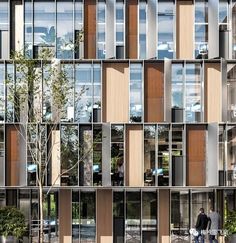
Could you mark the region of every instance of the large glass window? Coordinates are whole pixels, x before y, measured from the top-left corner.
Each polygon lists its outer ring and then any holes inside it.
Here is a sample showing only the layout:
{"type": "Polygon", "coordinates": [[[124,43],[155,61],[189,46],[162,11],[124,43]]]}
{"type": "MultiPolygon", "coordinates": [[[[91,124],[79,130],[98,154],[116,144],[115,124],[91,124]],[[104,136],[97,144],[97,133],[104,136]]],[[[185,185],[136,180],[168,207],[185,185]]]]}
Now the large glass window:
{"type": "Polygon", "coordinates": [[[145,243],[156,243],[157,241],[157,195],[156,191],[143,191],[142,194],[142,242],[145,243]]]}
{"type": "Polygon", "coordinates": [[[172,66],[172,122],[184,122],[182,121],[190,122],[198,122],[202,121],[203,115],[202,117],[203,112],[202,105],[202,68],[200,63],[189,63],[183,64],[177,63],[173,63],[172,66]]]}
{"type": "Polygon", "coordinates": [[[86,123],[94,121],[95,122],[101,122],[101,64],[76,64],[75,67],[75,101],[74,99],[75,105],[75,121],[83,122],[86,123]]]}
{"type": "Polygon", "coordinates": [[[0,64],[0,122],[3,122],[5,119],[5,66],[4,64],[0,64]]]}
{"type": "Polygon", "coordinates": [[[95,243],[96,241],[96,195],[94,191],[89,192],[81,191],[80,196],[80,243],[95,243]]]}
{"type": "Polygon", "coordinates": [[[156,126],[154,125],[144,125],[144,184],[145,186],[149,186],[149,185],[153,186],[155,185],[156,177],[156,144],[155,140],[156,136],[156,126]]]}
{"type": "Polygon", "coordinates": [[[236,121],[236,66],[234,65],[228,65],[227,80],[227,101],[228,105],[227,110],[227,121],[234,122],[236,121]]]}
{"type": "Polygon", "coordinates": [[[35,1],[34,2],[34,44],[35,48],[34,53],[35,56],[40,53],[40,48],[38,47],[46,47],[44,46],[51,48],[55,47],[55,43],[56,31],[55,33],[56,8],[55,1],[41,1],[37,0],[35,1]]]}
{"type": "Polygon", "coordinates": [[[171,145],[172,147],[172,151],[171,149],[172,157],[172,185],[175,186],[183,186],[184,184],[184,164],[184,160],[183,156],[184,146],[183,144],[184,140],[184,136],[183,125],[172,124],[172,131],[171,129],[172,135],[171,133],[172,141],[171,145]]]}
{"type": "Polygon", "coordinates": [[[169,163],[170,157],[169,138],[169,126],[167,125],[158,125],[158,167],[157,171],[158,177],[158,186],[169,186],[169,163]]]}
{"type": "Polygon", "coordinates": [[[139,243],[141,240],[141,195],[140,191],[127,191],[126,194],[126,218],[125,223],[126,231],[125,229],[126,235],[126,242],[129,243],[139,243]]]}
{"type": "Polygon", "coordinates": [[[137,63],[133,63],[131,64],[130,65],[130,121],[133,122],[142,122],[143,110],[143,83],[142,64],[137,63]]]}
{"type": "Polygon", "coordinates": [[[139,59],[145,59],[146,57],[146,47],[147,37],[146,33],[147,29],[147,19],[146,21],[147,15],[147,5],[146,0],[139,0],[139,59]]]}
{"type": "Polygon", "coordinates": [[[33,56],[33,19],[33,5],[32,0],[25,0],[24,5],[24,33],[25,51],[25,55],[30,58],[34,57],[33,56]]]}
{"type": "Polygon", "coordinates": [[[170,59],[174,58],[174,29],[174,25],[175,5],[173,0],[158,0],[157,13],[158,33],[158,38],[157,55],[158,59],[170,58],[170,59]]]}
{"type": "Polygon", "coordinates": [[[95,124],[97,125],[93,125],[93,185],[96,186],[101,186],[102,184],[102,125],[100,124],[95,124]]]}
{"type": "Polygon", "coordinates": [[[195,0],[195,58],[203,58],[208,56],[208,0],[195,0]]]}
{"type": "Polygon", "coordinates": [[[79,129],[79,185],[82,186],[92,186],[93,172],[93,152],[92,147],[93,149],[93,144],[92,139],[93,141],[92,130],[92,126],[80,125],[79,129]]]}
{"type": "Polygon", "coordinates": [[[225,184],[225,169],[226,171],[225,164],[226,147],[225,145],[226,137],[226,133],[225,126],[223,125],[219,125],[219,137],[218,135],[219,141],[219,166],[219,184],[220,186],[224,186],[225,184]]]}
{"type": "Polygon", "coordinates": [[[61,181],[62,185],[67,185],[69,186],[78,185],[78,127],[74,125],[65,125],[61,126],[61,173],[64,173],[61,177],[61,181]]]}
{"type": "Polygon", "coordinates": [[[3,30],[8,30],[9,26],[9,5],[8,0],[4,0],[0,2],[0,31],[3,30]]]}
{"type": "Polygon", "coordinates": [[[116,0],[116,58],[123,58],[124,56],[124,20],[124,15],[125,17],[124,11],[125,7],[124,2],[123,0],[116,0]]]}
{"type": "Polygon", "coordinates": [[[201,89],[202,85],[201,80],[201,68],[200,64],[196,63],[195,64],[187,63],[186,66],[185,87],[185,102],[186,100],[185,109],[186,109],[185,114],[185,121],[188,122],[200,122],[201,120],[201,112],[202,114],[201,107],[201,98],[202,94],[201,89]]]}
{"type": "Polygon", "coordinates": [[[79,191],[75,190],[72,190],[72,243],[76,243],[79,242],[79,235],[80,211],[80,202],[79,195],[80,195],[79,191]]]}
{"type": "Polygon", "coordinates": [[[190,205],[189,196],[189,192],[187,191],[172,191],[171,194],[171,241],[172,243],[179,242],[187,243],[190,239],[189,234],[190,225],[189,218],[190,218],[189,211],[189,203],[190,205]]]}
{"type": "Polygon", "coordinates": [[[57,0],[57,41],[56,39],[57,45],[57,57],[61,59],[72,59],[73,57],[73,6],[73,2],[72,0],[68,1],[63,1],[59,0],[58,2],[57,0]]]}
{"type": "Polygon", "coordinates": [[[105,38],[106,20],[106,5],[105,0],[98,0],[97,7],[97,58],[100,59],[105,59],[106,51],[105,42],[105,38]]]}
{"type": "Polygon", "coordinates": [[[111,125],[111,177],[112,185],[115,186],[122,186],[124,182],[124,126],[122,125],[111,125]]]}
{"type": "Polygon", "coordinates": [[[227,28],[228,23],[229,9],[228,10],[229,5],[228,0],[219,0],[219,19],[220,29],[226,30],[229,28],[227,28]]]}

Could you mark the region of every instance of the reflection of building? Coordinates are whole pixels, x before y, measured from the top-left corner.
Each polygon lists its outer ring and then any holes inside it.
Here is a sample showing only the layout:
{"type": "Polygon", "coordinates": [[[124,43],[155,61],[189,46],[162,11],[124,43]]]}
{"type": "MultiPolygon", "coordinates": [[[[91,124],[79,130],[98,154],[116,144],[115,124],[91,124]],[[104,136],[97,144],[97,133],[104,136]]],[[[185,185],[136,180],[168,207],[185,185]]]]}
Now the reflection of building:
{"type": "MultiPolygon", "coordinates": [[[[45,191],[56,180],[54,188],[44,201],[45,219],[45,241],[58,242],[122,243],[145,242],[190,242],[189,229],[193,227],[200,207],[204,207],[207,213],[212,205],[218,210],[223,220],[229,210],[236,210],[236,65],[235,57],[236,1],[230,0],[58,0],[0,0],[0,7],[0,205],[13,205],[22,209],[29,223],[29,241],[38,242],[38,223],[39,215],[36,179],[37,168],[33,162],[29,149],[37,147],[37,126],[33,123],[28,123],[29,132],[25,131],[22,138],[17,129],[26,118],[25,110],[16,108],[9,98],[10,90],[4,81],[7,74],[13,77],[12,87],[19,74],[9,59],[10,50],[20,50],[24,47],[25,56],[36,59],[41,51],[46,47],[53,51],[67,74],[70,88],[70,94],[60,121],[49,140],[42,138],[46,157],[52,152],[45,179],[45,191]],[[81,162],[68,172],[57,178],[58,173],[66,171],[79,160],[81,162]]],[[[32,97],[36,109],[38,105],[42,112],[42,123],[40,129],[45,136],[51,132],[47,124],[55,114],[51,92],[46,83],[49,66],[38,60],[36,69],[42,74],[41,92],[43,97],[32,97]]]]}

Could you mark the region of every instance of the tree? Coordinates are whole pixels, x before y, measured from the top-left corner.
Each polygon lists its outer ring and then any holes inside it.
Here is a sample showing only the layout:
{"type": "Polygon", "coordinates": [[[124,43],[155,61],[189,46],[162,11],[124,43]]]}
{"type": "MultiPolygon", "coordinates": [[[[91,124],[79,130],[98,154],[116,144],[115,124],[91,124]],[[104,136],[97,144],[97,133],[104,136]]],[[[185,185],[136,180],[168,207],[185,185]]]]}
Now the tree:
{"type": "MultiPolygon", "coordinates": [[[[47,48],[43,48],[38,59],[27,59],[21,52],[14,52],[12,58],[15,68],[15,75],[8,74],[6,82],[7,88],[7,101],[14,109],[7,109],[7,117],[14,119],[14,125],[26,145],[27,149],[32,161],[32,165],[36,168],[36,184],[39,190],[39,210],[40,218],[39,222],[40,226],[40,243],[44,242],[44,221],[43,208],[45,180],[47,173],[50,161],[53,155],[52,151],[60,142],[58,139],[54,140],[52,138],[54,134],[59,128],[59,124],[62,118],[65,117],[66,110],[65,108],[68,102],[72,85],[70,82],[66,71],[61,64],[59,60],[54,58],[52,52],[47,48]],[[52,144],[48,150],[48,143],[52,144]],[[44,104],[42,108],[42,103],[44,104]]],[[[67,164],[63,170],[58,172],[57,176],[51,181],[51,185],[46,194],[48,195],[53,187],[63,175],[68,173],[74,169],[92,150],[93,146],[91,146],[82,157],[69,159],[67,164]]],[[[65,146],[62,146],[61,151],[64,157],[69,156],[69,151],[67,151],[65,146]]],[[[83,144],[73,144],[68,140],[69,145],[75,147],[82,148],[83,144]]],[[[77,97],[80,97],[87,89],[82,88],[77,97]]],[[[66,136],[70,137],[71,129],[66,129],[66,136]]]]}

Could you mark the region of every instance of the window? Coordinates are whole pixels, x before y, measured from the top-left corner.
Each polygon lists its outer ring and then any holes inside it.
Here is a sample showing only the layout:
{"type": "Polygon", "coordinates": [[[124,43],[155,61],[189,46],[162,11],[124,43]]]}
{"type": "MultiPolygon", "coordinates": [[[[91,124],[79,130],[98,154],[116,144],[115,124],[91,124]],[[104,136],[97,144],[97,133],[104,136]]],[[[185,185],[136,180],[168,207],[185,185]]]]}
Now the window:
{"type": "Polygon", "coordinates": [[[189,209],[189,203],[190,205],[189,196],[189,192],[187,191],[171,191],[171,242],[174,242],[173,243],[177,241],[184,242],[189,242],[190,238],[189,233],[190,225],[189,218],[190,220],[189,209]]]}
{"type": "Polygon", "coordinates": [[[31,58],[33,57],[33,5],[32,0],[25,0],[24,5],[24,33],[25,51],[25,56],[31,58]]]}
{"type": "Polygon", "coordinates": [[[146,57],[146,38],[147,20],[146,22],[147,14],[147,5],[145,0],[139,0],[139,59],[145,59],[146,57]]]}
{"type": "Polygon", "coordinates": [[[207,58],[208,52],[208,0],[195,0],[195,58],[207,58]]]}
{"type": "Polygon", "coordinates": [[[123,186],[124,182],[124,167],[125,169],[124,162],[124,126],[122,125],[111,125],[111,177],[112,185],[115,186],[123,186]]]}
{"type": "Polygon", "coordinates": [[[5,118],[5,66],[4,64],[0,64],[0,122],[4,122],[5,118]]]}
{"type": "Polygon", "coordinates": [[[106,54],[105,43],[105,38],[106,20],[106,13],[105,8],[106,10],[106,5],[105,0],[98,0],[97,7],[97,58],[100,59],[105,59],[106,54]]]}
{"type": "Polygon", "coordinates": [[[86,242],[95,243],[96,241],[96,196],[95,192],[85,192],[81,191],[80,196],[80,243],[88,243],[86,242]]]}
{"type": "Polygon", "coordinates": [[[61,173],[64,173],[61,177],[61,184],[65,186],[69,186],[78,185],[78,130],[77,126],[73,125],[62,125],[61,128],[61,173]],[[66,171],[69,170],[68,172],[66,171]]]}
{"type": "Polygon", "coordinates": [[[173,63],[172,66],[172,122],[201,122],[203,118],[203,110],[202,101],[203,97],[202,84],[203,77],[202,76],[202,67],[200,63],[182,63],[184,64],[177,63],[173,63]]]}
{"type": "Polygon", "coordinates": [[[73,1],[71,0],[69,1],[57,1],[57,37],[56,41],[57,45],[57,57],[60,59],[72,59],[73,57],[73,50],[74,46],[73,39],[73,10],[73,1]]]}
{"type": "Polygon", "coordinates": [[[140,191],[126,191],[126,218],[125,223],[126,231],[125,229],[126,235],[126,242],[129,243],[136,243],[141,242],[141,195],[140,191]]]}
{"type": "Polygon", "coordinates": [[[124,58],[124,21],[124,15],[125,17],[124,11],[125,9],[123,0],[116,0],[116,15],[115,19],[116,33],[116,57],[117,59],[121,59],[124,58]]]}
{"type": "Polygon", "coordinates": [[[158,180],[158,186],[169,186],[169,173],[170,159],[169,136],[169,126],[167,125],[158,125],[158,166],[157,170],[158,180]]]}
{"type": "Polygon", "coordinates": [[[143,92],[143,81],[142,72],[143,72],[142,68],[142,64],[136,63],[131,63],[130,66],[130,121],[133,122],[142,122],[143,118],[143,96],[142,98],[143,92]]]}
{"type": "MultiPolygon", "coordinates": [[[[0,186],[4,186],[5,184],[5,129],[4,125],[0,125],[0,186]]],[[[0,203],[1,206],[1,202],[0,203]]],[[[1,201],[1,198],[0,200],[1,201]]]]}
{"type": "Polygon", "coordinates": [[[145,243],[156,243],[157,241],[157,195],[156,191],[142,191],[142,242],[145,243]]]}
{"type": "Polygon", "coordinates": [[[158,37],[157,55],[158,59],[171,58],[169,59],[174,58],[174,19],[175,11],[174,13],[175,6],[174,1],[170,0],[166,1],[167,0],[158,0],[157,11],[158,34],[157,39],[158,37]]]}
{"type": "Polygon", "coordinates": [[[156,178],[156,126],[154,125],[144,125],[144,185],[147,186],[155,186],[156,178]]]}

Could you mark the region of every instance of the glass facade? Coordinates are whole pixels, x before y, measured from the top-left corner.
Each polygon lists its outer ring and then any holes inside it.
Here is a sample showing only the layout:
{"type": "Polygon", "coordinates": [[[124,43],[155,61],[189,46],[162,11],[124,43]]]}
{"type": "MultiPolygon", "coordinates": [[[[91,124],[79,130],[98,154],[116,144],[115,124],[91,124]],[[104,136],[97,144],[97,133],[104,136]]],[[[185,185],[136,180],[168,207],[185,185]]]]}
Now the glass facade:
{"type": "Polygon", "coordinates": [[[139,59],[146,59],[147,45],[147,9],[147,5],[146,0],[139,0],[139,59]]]}
{"type": "Polygon", "coordinates": [[[105,59],[106,53],[105,40],[105,36],[106,30],[105,32],[106,26],[106,4],[104,0],[98,0],[97,5],[97,58],[100,59],[105,59]]]}

